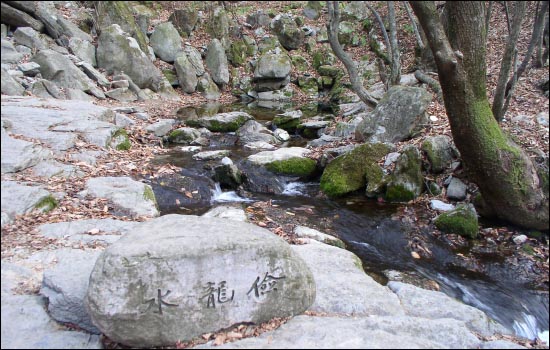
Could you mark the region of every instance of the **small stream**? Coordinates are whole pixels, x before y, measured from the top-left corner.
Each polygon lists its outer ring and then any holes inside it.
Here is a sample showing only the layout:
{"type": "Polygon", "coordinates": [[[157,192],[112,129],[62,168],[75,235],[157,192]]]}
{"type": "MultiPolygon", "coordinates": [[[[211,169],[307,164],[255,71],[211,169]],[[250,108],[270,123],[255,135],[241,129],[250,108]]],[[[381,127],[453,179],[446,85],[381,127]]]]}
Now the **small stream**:
{"type": "MultiPolygon", "coordinates": [[[[173,213],[200,215],[219,203],[240,203],[245,207],[256,201],[270,201],[285,210],[292,213],[308,226],[341,238],[347,244],[347,249],[358,255],[364,263],[366,272],[382,284],[387,283],[386,271],[397,271],[417,279],[434,280],[439,286],[441,291],[466,303],[482,310],[518,335],[532,339],[542,336],[548,344],[549,312],[548,292],[529,289],[523,281],[517,279],[517,271],[504,263],[504,258],[498,255],[478,253],[474,255],[483,267],[480,272],[474,272],[458,259],[457,254],[445,242],[430,235],[427,229],[416,229],[414,233],[429,245],[432,255],[431,259],[413,259],[408,246],[412,228],[395,218],[399,204],[379,203],[360,195],[335,200],[321,199],[318,181],[304,183],[293,181],[286,184],[283,195],[271,195],[254,193],[245,198],[233,191],[224,191],[213,181],[209,187],[213,197],[210,201],[183,209],[164,207],[159,200],[162,215],[173,213]]],[[[183,174],[206,178],[210,176],[213,162],[194,161],[191,153],[181,152],[181,145],[169,145],[170,151],[157,157],[152,163],[159,166],[169,164],[183,168],[183,174]]],[[[278,113],[284,112],[290,106],[282,106],[278,109],[239,105],[211,105],[201,107],[196,111],[210,114],[238,110],[242,110],[252,115],[261,123],[268,122],[278,113]]],[[[259,152],[247,150],[228,141],[222,134],[219,139],[213,137],[211,144],[202,150],[227,149],[231,151],[231,158],[236,165],[249,155],[259,152]]],[[[304,146],[306,141],[294,136],[286,146],[304,146]]],[[[161,197],[167,194],[153,185],[156,195],[161,197]]],[[[190,113],[191,109],[187,108],[177,114],[190,113]]]]}

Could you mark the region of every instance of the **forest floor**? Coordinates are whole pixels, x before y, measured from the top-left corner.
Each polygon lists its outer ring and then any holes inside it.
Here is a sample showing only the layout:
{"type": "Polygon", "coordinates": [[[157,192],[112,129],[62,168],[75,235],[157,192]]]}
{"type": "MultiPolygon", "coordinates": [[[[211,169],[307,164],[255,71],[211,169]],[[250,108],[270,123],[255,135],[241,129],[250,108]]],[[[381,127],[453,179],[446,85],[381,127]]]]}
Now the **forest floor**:
{"type": "MultiPolygon", "coordinates": [[[[54,178],[48,180],[36,177],[31,172],[25,171],[14,176],[15,180],[30,181],[44,183],[47,190],[54,192],[62,191],[68,194],[58,207],[46,214],[34,213],[19,217],[10,225],[2,229],[2,259],[17,255],[18,247],[27,247],[31,251],[47,249],[58,244],[37,234],[36,229],[40,224],[80,219],[112,217],[102,200],[79,199],[75,194],[84,189],[87,178],[102,176],[154,176],[177,171],[175,167],[166,166],[159,169],[149,165],[149,161],[159,154],[166,152],[159,140],[145,131],[145,122],[137,121],[129,132],[133,148],[128,151],[109,150],[107,158],[99,159],[95,167],[78,164],[88,176],[68,182],[64,179],[54,178]]],[[[501,127],[534,158],[549,155],[549,128],[538,124],[535,117],[541,112],[548,112],[549,100],[537,86],[549,74],[548,67],[534,68],[530,65],[519,82],[501,127]],[[518,114],[526,117],[517,118],[518,114]]],[[[480,231],[482,239],[491,239],[508,251],[513,251],[516,261],[531,259],[538,280],[537,287],[548,292],[549,285],[549,258],[548,235],[544,234],[539,238],[529,238],[530,250],[522,249],[513,242],[512,238],[526,231],[510,226],[496,225],[492,227],[486,227],[480,231]]],[[[501,57],[506,43],[507,31],[504,10],[499,2],[494,2],[487,45],[487,83],[488,99],[492,100],[500,68],[501,57]]],[[[143,108],[150,116],[147,124],[166,118],[174,118],[177,110],[186,106],[198,106],[208,101],[199,94],[185,94],[177,89],[182,101],[156,100],[132,103],[143,108]]],[[[245,22],[246,15],[260,9],[277,13],[290,12],[300,15],[305,2],[281,1],[264,2],[231,2],[230,9],[234,19],[241,25],[245,22]]],[[[398,25],[398,38],[401,49],[402,73],[414,73],[414,34],[407,29],[410,22],[401,2],[396,2],[398,25]]],[[[443,134],[452,137],[444,106],[435,99],[429,107],[428,113],[437,118],[420,137],[397,144],[399,149],[408,144],[420,145],[426,137],[443,134]]],[[[427,227],[435,214],[429,208],[429,200],[435,198],[424,195],[402,207],[401,215],[417,225],[427,227]]],[[[535,11],[534,3],[530,1],[518,44],[518,62],[522,60],[530,39],[535,11]]],[[[189,2],[164,1],[158,18],[153,18],[153,24],[166,21],[172,10],[179,6],[188,6],[189,2]]],[[[186,40],[195,47],[207,46],[211,38],[202,27],[186,40]]],[[[366,46],[347,50],[357,60],[365,56],[375,56],[366,46]]],[[[326,10],[318,21],[305,19],[305,24],[319,28],[326,25],[326,10]]],[[[226,88],[219,102],[226,103],[239,101],[226,88]]],[[[110,100],[97,102],[97,104],[112,107],[125,104],[110,100]]],[[[299,90],[295,90],[296,103],[305,102],[306,98],[299,90]]],[[[95,148],[91,145],[82,144],[73,151],[95,148]]],[[[242,32],[255,36],[252,29],[243,26],[242,32]]],[[[381,15],[385,16],[385,7],[381,1],[378,8],[381,15]]],[[[298,53],[311,62],[311,57],[305,50],[298,53]]],[[[537,343],[531,342],[523,345],[539,347],[537,343]]],[[[318,74],[310,66],[313,77],[318,74]]]]}

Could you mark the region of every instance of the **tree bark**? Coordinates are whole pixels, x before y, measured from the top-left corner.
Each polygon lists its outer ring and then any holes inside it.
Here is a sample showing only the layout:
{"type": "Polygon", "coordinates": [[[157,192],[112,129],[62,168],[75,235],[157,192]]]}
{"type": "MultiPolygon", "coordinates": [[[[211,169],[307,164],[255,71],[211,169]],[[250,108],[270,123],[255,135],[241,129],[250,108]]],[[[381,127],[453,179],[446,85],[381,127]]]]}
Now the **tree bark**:
{"type": "Polygon", "coordinates": [[[343,63],[348,73],[353,90],[365,104],[374,107],[378,104],[377,100],[369,94],[363,86],[361,79],[359,76],[355,62],[346,54],[338,40],[338,31],[340,19],[339,6],[338,1],[327,1],[327,6],[329,14],[329,20],[327,25],[327,29],[329,42],[334,53],[343,63]]]}
{"type": "Polygon", "coordinates": [[[388,54],[389,55],[385,56],[379,54],[378,56],[382,58],[387,64],[390,64],[391,62],[389,57],[391,57],[391,47],[389,38],[384,23],[379,14],[371,5],[366,2],[366,5],[368,9],[372,12],[376,19],[380,27],[380,29],[382,33],[388,54]]]}
{"type": "Polygon", "coordinates": [[[515,88],[515,84],[519,79],[525,71],[530,60],[536,45],[538,39],[541,33],[544,28],[544,20],[548,6],[548,1],[543,1],[540,9],[533,25],[533,30],[527,52],[522,62],[517,70],[514,74],[512,78],[508,82],[506,88],[505,96],[506,100],[504,106],[504,111],[506,111],[510,102],[512,96],[515,88]]]}
{"type": "Polygon", "coordinates": [[[526,1],[516,1],[515,6],[511,14],[512,16],[509,35],[501,62],[500,71],[492,107],[493,114],[498,122],[502,121],[506,110],[504,110],[505,95],[505,91],[510,73],[510,69],[511,69],[517,42],[526,8],[526,1]]]}
{"type": "Polygon", "coordinates": [[[433,2],[413,1],[411,5],[423,28],[436,61],[446,109],[455,143],[460,153],[471,180],[479,186],[485,214],[490,213],[499,218],[520,226],[542,230],[547,230],[549,226],[548,199],[547,187],[542,189],[544,182],[530,160],[520,148],[505,136],[493,116],[486,94],[485,56],[486,40],[483,2],[446,2],[450,12],[449,21],[449,36],[453,37],[456,48],[451,46],[439,19],[433,2]]]}
{"type": "Polygon", "coordinates": [[[388,0],[387,4],[388,8],[388,12],[390,32],[391,58],[391,67],[389,80],[389,86],[399,85],[400,81],[401,74],[400,53],[399,47],[397,39],[397,34],[395,12],[395,7],[394,2],[388,0]]]}
{"type": "Polygon", "coordinates": [[[406,10],[408,16],[411,22],[412,28],[417,41],[417,45],[422,51],[425,47],[422,38],[419,32],[416,20],[414,16],[411,11],[409,3],[407,1],[403,1],[403,4],[406,10]]]}

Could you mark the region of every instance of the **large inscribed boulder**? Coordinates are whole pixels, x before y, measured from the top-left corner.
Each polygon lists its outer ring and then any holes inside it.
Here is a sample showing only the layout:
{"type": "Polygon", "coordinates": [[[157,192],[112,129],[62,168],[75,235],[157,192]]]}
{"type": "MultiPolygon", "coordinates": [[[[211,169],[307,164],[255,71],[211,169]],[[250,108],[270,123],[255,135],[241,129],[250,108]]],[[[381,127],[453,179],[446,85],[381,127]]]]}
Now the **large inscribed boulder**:
{"type": "Polygon", "coordinates": [[[315,298],[315,283],[312,275],[302,259],[297,256],[283,240],[264,229],[248,223],[223,219],[178,215],[172,214],[142,224],[132,233],[124,236],[104,251],[98,260],[91,275],[87,297],[87,304],[94,324],[111,339],[126,345],[143,347],[164,346],[229,327],[237,323],[248,322],[258,323],[267,321],[274,317],[284,317],[302,313],[310,306],[315,298]]]}

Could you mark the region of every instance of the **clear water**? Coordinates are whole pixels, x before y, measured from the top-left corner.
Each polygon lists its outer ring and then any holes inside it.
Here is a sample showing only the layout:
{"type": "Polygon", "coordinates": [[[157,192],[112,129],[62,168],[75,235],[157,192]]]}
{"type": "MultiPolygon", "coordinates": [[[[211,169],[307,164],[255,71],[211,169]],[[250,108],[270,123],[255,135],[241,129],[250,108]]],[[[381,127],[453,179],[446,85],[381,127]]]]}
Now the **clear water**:
{"type": "MultiPolygon", "coordinates": [[[[293,212],[307,222],[309,226],[339,237],[346,242],[348,250],[352,251],[361,258],[368,273],[382,283],[386,280],[382,271],[393,270],[411,273],[436,281],[440,285],[441,291],[466,303],[482,310],[518,335],[531,339],[538,337],[548,340],[549,318],[548,293],[533,291],[515,279],[514,274],[509,272],[502,259],[494,258],[482,260],[486,273],[474,273],[456,263],[456,254],[447,245],[421,230],[417,231],[429,244],[433,254],[431,259],[413,259],[408,248],[408,241],[411,228],[392,218],[397,211],[398,205],[377,202],[360,195],[337,200],[320,199],[318,182],[305,183],[293,181],[286,184],[283,195],[252,194],[252,198],[245,198],[233,191],[223,191],[217,183],[211,187],[212,199],[208,205],[192,214],[200,214],[218,203],[237,202],[247,205],[252,202],[270,200],[285,210],[293,212]],[[307,213],[299,209],[304,207],[311,208],[307,213]]],[[[158,157],[154,162],[160,166],[169,163],[199,174],[207,174],[204,162],[193,161],[190,153],[184,153],[175,145],[169,153],[158,157]]],[[[240,160],[255,152],[234,145],[228,146],[214,141],[208,150],[221,149],[231,149],[231,159],[238,165],[240,160]]],[[[251,114],[259,121],[268,122],[279,110],[248,107],[244,110],[251,114]]],[[[243,109],[242,105],[232,106],[218,106],[217,112],[209,111],[211,113],[243,109]]],[[[306,143],[294,138],[294,145],[306,143]]],[[[180,214],[190,214],[188,210],[180,214]]]]}

